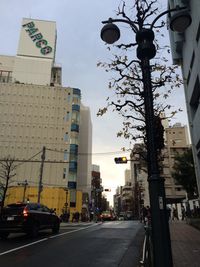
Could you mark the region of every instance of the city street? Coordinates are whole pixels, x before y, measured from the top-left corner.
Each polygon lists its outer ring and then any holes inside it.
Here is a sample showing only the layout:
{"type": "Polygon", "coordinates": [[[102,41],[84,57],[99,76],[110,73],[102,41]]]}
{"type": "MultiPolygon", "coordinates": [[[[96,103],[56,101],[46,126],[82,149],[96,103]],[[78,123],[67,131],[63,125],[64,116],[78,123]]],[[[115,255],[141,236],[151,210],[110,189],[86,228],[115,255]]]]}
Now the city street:
{"type": "Polygon", "coordinates": [[[59,267],[63,266],[76,267],[80,267],[89,266],[94,267],[98,266],[111,267],[117,266],[124,267],[135,267],[139,261],[144,233],[143,227],[138,221],[111,221],[113,222],[83,223],[62,223],[61,226],[60,233],[56,235],[52,235],[49,231],[44,231],[40,233],[37,239],[32,239],[22,234],[13,234],[5,241],[0,240],[0,258],[1,266],[10,267],[33,267],[38,266],[59,267]]]}

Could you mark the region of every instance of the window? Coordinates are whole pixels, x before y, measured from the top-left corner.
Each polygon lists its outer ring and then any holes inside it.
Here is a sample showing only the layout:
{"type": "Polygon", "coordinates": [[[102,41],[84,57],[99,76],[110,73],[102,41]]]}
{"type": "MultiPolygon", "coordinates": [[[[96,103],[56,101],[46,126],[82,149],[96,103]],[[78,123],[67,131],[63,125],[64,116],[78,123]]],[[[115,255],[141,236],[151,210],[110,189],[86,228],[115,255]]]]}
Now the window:
{"type": "Polygon", "coordinates": [[[67,102],[70,103],[71,101],[71,97],[70,93],[67,97],[67,102]]]}
{"type": "Polygon", "coordinates": [[[72,114],[72,123],[78,124],[79,122],[79,121],[80,115],[79,117],[80,113],[76,111],[73,111],[72,114]]]}
{"type": "Polygon", "coordinates": [[[65,168],[63,168],[63,179],[66,179],[67,173],[67,169],[65,168]]]}
{"type": "Polygon", "coordinates": [[[77,174],[73,172],[69,172],[68,176],[68,180],[72,182],[76,182],[77,178],[77,174]]]}
{"type": "Polygon", "coordinates": [[[200,33],[200,22],[199,24],[196,37],[196,41],[198,42],[199,41],[200,33]]]}
{"type": "Polygon", "coordinates": [[[197,77],[193,91],[191,98],[190,103],[192,114],[193,118],[194,117],[199,105],[200,99],[200,86],[199,77],[197,77]]]}
{"type": "Polygon", "coordinates": [[[72,104],[80,105],[78,104],[80,104],[80,96],[77,95],[73,95],[72,104]]]}
{"type": "Polygon", "coordinates": [[[77,145],[79,144],[78,140],[79,142],[78,137],[79,139],[79,134],[76,132],[71,132],[70,140],[70,144],[74,144],[77,145]]]}
{"type": "Polygon", "coordinates": [[[71,126],[71,131],[74,132],[72,131],[79,132],[79,125],[77,124],[72,123],[71,126]]]}
{"type": "Polygon", "coordinates": [[[77,170],[77,162],[75,161],[71,161],[71,160],[70,158],[69,167],[69,171],[71,172],[75,172],[76,174],[77,170]]]}
{"type": "Polygon", "coordinates": [[[193,52],[190,64],[190,68],[192,69],[194,62],[195,56],[195,52],[193,52]]]}
{"type": "Polygon", "coordinates": [[[64,134],[64,141],[67,142],[69,138],[69,136],[67,132],[64,134]]]}
{"type": "Polygon", "coordinates": [[[175,191],[181,191],[181,189],[182,188],[179,187],[175,188],[175,191]]]}
{"type": "Polygon", "coordinates": [[[64,160],[66,161],[68,157],[68,151],[66,150],[64,150],[64,160]]]}
{"type": "Polygon", "coordinates": [[[70,202],[75,203],[76,201],[76,191],[75,190],[71,190],[70,195],[70,202]]]}
{"type": "Polygon", "coordinates": [[[78,156],[75,154],[70,154],[70,161],[76,162],[78,160],[78,156]]]}
{"type": "Polygon", "coordinates": [[[188,85],[190,80],[191,72],[189,71],[187,79],[186,83],[187,81],[187,85],[188,85]]]}
{"type": "Polygon", "coordinates": [[[70,113],[68,111],[64,118],[65,123],[66,122],[69,121],[70,117],[70,113]]]}

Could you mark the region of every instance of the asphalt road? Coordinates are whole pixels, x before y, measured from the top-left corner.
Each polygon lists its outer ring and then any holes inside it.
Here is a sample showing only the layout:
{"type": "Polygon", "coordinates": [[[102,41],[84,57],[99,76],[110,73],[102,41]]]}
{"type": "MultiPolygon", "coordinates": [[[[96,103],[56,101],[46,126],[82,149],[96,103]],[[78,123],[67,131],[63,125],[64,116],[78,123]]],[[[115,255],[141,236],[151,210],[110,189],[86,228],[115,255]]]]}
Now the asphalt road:
{"type": "Polygon", "coordinates": [[[70,223],[62,224],[61,227],[60,233],[56,235],[52,235],[50,231],[44,231],[39,234],[38,238],[32,239],[23,234],[13,234],[9,236],[8,240],[4,241],[0,240],[0,266],[5,267],[87,267],[114,267],[118,266],[123,267],[137,267],[140,257],[142,244],[144,233],[143,227],[138,221],[113,221],[115,222],[93,223],[70,223]]]}

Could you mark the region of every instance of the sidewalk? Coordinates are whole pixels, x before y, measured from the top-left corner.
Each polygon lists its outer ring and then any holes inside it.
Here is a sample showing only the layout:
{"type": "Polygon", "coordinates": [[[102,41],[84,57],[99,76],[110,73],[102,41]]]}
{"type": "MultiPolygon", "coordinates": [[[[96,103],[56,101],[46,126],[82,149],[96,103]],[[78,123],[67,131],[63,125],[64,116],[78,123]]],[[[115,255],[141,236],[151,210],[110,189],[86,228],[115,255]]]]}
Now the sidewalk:
{"type": "Polygon", "coordinates": [[[200,267],[200,231],[189,225],[184,221],[171,221],[169,225],[170,225],[171,241],[173,259],[174,267],[200,267]]]}

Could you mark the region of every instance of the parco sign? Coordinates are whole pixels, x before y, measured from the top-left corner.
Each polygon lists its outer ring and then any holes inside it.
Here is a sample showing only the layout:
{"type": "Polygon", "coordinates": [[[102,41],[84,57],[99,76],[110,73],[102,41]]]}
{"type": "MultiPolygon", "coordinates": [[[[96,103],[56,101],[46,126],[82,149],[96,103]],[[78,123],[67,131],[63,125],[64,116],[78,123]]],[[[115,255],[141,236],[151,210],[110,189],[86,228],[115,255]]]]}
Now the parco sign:
{"type": "Polygon", "coordinates": [[[42,34],[39,31],[37,27],[36,29],[34,22],[32,21],[28,23],[27,23],[21,26],[25,28],[25,30],[28,34],[33,42],[35,43],[36,47],[40,49],[41,54],[46,55],[52,52],[52,47],[48,45],[48,41],[44,39],[42,34]]]}

